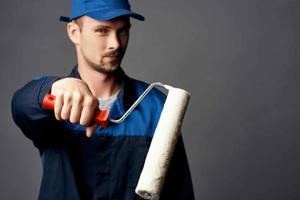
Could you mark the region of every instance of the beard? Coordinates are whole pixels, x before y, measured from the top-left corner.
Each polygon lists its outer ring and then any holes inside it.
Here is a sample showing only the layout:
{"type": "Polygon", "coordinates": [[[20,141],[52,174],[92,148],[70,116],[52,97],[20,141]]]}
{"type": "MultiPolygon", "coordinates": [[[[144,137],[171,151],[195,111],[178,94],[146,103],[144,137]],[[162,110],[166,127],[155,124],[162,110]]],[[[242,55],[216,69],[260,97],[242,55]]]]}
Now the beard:
{"type": "Polygon", "coordinates": [[[86,56],[83,53],[83,57],[84,59],[90,67],[91,67],[96,71],[103,74],[112,74],[116,72],[120,67],[121,62],[124,54],[121,50],[116,50],[118,51],[115,51],[104,54],[103,58],[108,57],[116,56],[117,58],[117,59],[113,61],[109,61],[105,62],[103,60],[98,63],[94,62],[86,56]]]}

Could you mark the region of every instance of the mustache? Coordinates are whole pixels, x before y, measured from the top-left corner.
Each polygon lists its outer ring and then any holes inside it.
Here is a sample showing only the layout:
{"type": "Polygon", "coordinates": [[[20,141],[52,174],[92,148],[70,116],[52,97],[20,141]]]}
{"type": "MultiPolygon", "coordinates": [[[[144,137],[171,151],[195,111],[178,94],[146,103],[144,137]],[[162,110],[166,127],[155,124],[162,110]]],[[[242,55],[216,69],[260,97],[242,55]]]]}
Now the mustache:
{"type": "Polygon", "coordinates": [[[124,53],[120,50],[118,50],[114,51],[108,52],[104,54],[105,57],[116,56],[122,56],[123,54],[124,53]]]}

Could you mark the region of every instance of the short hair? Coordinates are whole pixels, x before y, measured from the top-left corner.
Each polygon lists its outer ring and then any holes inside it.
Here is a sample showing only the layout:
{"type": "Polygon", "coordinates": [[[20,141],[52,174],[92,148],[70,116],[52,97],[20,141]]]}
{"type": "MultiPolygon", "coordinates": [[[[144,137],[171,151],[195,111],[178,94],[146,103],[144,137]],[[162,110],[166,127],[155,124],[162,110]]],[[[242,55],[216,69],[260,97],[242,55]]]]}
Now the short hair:
{"type": "Polygon", "coordinates": [[[83,23],[83,21],[81,17],[77,18],[73,21],[78,25],[78,26],[80,30],[81,31],[82,31],[83,23]]]}

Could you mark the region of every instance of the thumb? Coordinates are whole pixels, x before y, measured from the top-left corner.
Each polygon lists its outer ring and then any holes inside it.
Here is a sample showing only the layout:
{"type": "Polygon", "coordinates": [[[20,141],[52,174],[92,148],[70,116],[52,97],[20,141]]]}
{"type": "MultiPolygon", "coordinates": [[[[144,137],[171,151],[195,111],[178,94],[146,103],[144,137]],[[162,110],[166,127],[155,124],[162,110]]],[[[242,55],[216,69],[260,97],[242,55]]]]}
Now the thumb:
{"type": "Polygon", "coordinates": [[[93,134],[93,133],[97,127],[97,124],[93,124],[90,126],[86,127],[86,136],[90,138],[93,134]]]}

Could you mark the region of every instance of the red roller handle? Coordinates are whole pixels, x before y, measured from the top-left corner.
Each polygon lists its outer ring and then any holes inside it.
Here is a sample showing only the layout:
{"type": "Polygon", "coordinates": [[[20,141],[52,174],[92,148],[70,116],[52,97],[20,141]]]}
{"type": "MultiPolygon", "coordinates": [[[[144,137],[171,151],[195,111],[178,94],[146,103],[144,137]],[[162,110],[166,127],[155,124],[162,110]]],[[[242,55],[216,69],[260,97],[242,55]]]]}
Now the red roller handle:
{"type": "MultiPolygon", "coordinates": [[[[100,125],[104,128],[107,128],[108,126],[108,124],[109,110],[103,110],[97,109],[95,112],[93,120],[94,120],[94,122],[100,125]]],[[[54,108],[55,96],[50,94],[46,94],[43,100],[42,105],[43,108],[49,110],[54,110],[54,108]]]]}

